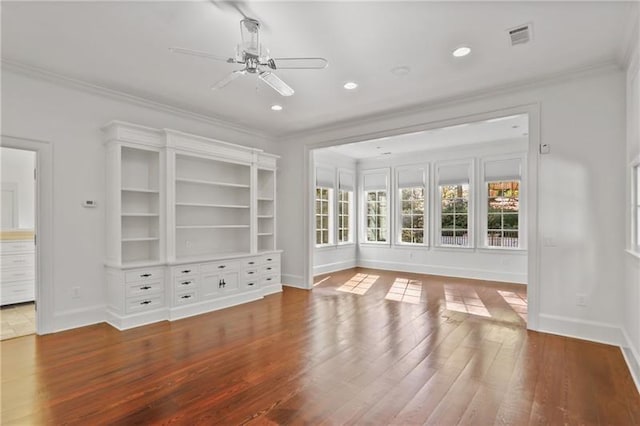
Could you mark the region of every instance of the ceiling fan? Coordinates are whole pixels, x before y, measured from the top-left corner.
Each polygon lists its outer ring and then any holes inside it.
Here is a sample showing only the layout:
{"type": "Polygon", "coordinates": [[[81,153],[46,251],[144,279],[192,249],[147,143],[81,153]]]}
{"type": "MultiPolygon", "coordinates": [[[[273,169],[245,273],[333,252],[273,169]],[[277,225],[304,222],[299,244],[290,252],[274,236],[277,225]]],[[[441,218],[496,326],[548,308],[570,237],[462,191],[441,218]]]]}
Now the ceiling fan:
{"type": "Polygon", "coordinates": [[[328,61],[321,57],[291,57],[275,58],[271,57],[268,50],[263,50],[259,40],[260,22],[252,18],[246,17],[240,21],[241,42],[237,45],[235,57],[231,58],[200,51],[175,47],[169,48],[171,52],[195,56],[233,64],[240,64],[245,66],[241,69],[236,70],[210,87],[214,90],[221,89],[236,79],[247,74],[257,74],[259,79],[283,96],[290,96],[294,94],[294,90],[272,72],[277,69],[325,69],[328,65],[328,61]]]}

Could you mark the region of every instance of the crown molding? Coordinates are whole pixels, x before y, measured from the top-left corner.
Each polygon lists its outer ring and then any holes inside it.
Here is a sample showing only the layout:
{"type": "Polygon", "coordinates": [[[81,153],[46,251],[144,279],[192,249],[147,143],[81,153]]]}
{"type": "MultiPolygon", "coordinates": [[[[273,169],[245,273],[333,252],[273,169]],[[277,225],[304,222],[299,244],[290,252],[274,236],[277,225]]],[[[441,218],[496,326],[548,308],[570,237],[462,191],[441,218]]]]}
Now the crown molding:
{"type": "Polygon", "coordinates": [[[320,136],[325,132],[346,130],[350,128],[372,124],[404,116],[429,112],[440,109],[500,95],[505,95],[525,90],[557,84],[565,81],[594,75],[598,75],[616,71],[620,72],[622,68],[616,59],[613,57],[605,61],[591,64],[551,74],[541,77],[536,77],[502,85],[494,86],[479,90],[448,97],[443,97],[430,101],[396,109],[388,110],[378,113],[332,123],[333,124],[303,129],[298,131],[277,135],[276,139],[281,142],[287,142],[302,138],[306,139],[312,136],[320,136]]]}
{"type": "Polygon", "coordinates": [[[640,4],[636,3],[630,3],[630,11],[627,17],[627,23],[625,26],[625,30],[623,34],[623,39],[618,56],[618,62],[623,68],[627,68],[631,65],[634,55],[637,55],[638,49],[640,49],[640,4]]]}
{"type": "Polygon", "coordinates": [[[71,77],[48,70],[8,59],[2,58],[0,62],[2,69],[8,71],[79,90],[85,92],[102,96],[159,111],[211,125],[221,128],[264,140],[273,141],[272,136],[258,130],[241,126],[231,122],[205,114],[138,96],[125,93],[121,91],[102,86],[83,80],[71,77]]]}

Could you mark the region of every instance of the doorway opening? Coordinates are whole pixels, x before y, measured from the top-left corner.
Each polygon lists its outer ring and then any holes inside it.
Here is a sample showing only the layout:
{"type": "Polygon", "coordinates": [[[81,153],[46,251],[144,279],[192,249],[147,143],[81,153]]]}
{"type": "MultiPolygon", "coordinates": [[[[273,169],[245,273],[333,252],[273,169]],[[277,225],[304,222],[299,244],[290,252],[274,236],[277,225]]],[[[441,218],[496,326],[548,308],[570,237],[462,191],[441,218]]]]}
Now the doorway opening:
{"type": "Polygon", "coordinates": [[[36,279],[37,273],[35,244],[36,240],[36,220],[37,216],[36,183],[37,153],[33,151],[4,147],[0,148],[2,203],[0,217],[1,222],[0,233],[0,267],[1,271],[0,286],[1,295],[0,302],[0,340],[4,340],[36,333],[36,279]]]}
{"type": "Polygon", "coordinates": [[[348,292],[357,296],[378,295],[389,301],[413,304],[426,303],[427,294],[434,293],[422,287],[434,277],[440,277],[447,281],[439,296],[445,310],[496,319],[508,318],[533,328],[529,315],[530,296],[535,297],[536,272],[537,162],[537,114],[534,107],[491,114],[480,114],[472,119],[452,121],[447,124],[409,133],[326,147],[311,148],[309,157],[310,195],[311,250],[309,270],[315,289],[335,287],[336,294],[348,292]],[[373,276],[395,274],[386,289],[376,291],[373,276]],[[494,290],[478,289],[487,284],[494,290]],[[334,282],[340,276],[346,282],[334,282]]]}

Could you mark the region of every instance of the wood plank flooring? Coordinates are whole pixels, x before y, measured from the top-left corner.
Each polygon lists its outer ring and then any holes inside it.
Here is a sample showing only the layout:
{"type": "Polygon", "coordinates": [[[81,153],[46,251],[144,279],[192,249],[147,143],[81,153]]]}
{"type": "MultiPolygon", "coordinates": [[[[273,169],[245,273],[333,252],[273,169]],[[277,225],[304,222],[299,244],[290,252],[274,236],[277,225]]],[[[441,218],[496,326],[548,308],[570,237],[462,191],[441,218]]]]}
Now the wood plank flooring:
{"type": "Polygon", "coordinates": [[[106,424],[400,424],[467,425],[584,424],[640,425],[640,397],[633,384],[619,348],[525,330],[526,289],[522,286],[381,271],[358,268],[318,277],[313,292],[288,288],[284,292],[249,304],[178,321],[160,323],[121,332],[102,324],[45,336],[27,336],[0,342],[1,360],[1,421],[2,425],[75,424],[89,425],[106,424]]]}

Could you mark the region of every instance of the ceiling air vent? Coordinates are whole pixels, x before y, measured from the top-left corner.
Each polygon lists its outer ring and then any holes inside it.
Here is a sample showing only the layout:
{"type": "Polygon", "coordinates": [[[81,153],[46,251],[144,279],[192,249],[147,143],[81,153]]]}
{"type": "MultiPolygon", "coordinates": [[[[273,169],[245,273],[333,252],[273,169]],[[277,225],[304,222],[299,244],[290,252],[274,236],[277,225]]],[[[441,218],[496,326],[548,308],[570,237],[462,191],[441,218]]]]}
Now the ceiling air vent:
{"type": "Polygon", "coordinates": [[[525,24],[520,26],[507,30],[509,34],[511,43],[512,47],[513,46],[521,44],[525,44],[531,41],[532,37],[532,24],[525,24]]]}

